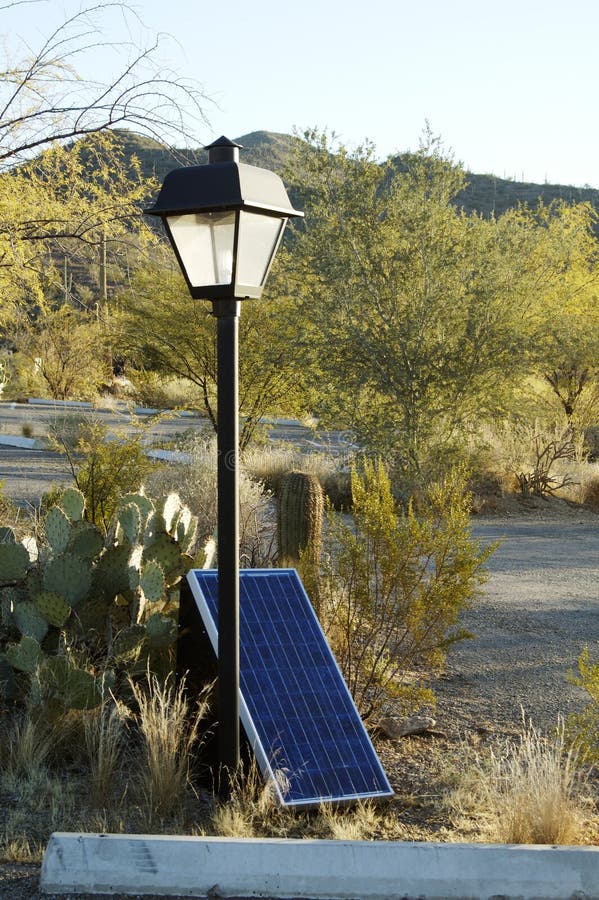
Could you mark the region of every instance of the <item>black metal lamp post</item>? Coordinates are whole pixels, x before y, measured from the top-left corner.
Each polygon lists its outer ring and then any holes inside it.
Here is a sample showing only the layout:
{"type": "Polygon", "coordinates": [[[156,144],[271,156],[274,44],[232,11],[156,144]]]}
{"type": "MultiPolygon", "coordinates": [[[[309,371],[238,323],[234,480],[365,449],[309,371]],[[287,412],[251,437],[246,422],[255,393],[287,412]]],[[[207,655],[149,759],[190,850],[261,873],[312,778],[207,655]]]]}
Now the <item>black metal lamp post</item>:
{"type": "Polygon", "coordinates": [[[288,218],[304,215],[292,208],[281,178],[271,171],[239,163],[239,145],[222,136],[207,148],[209,155],[208,164],[177,169],[167,174],[155,205],[145,213],[161,217],[193,298],[212,300],[212,314],[217,318],[218,528],[218,634],[219,758],[225,782],[239,766],[239,530],[238,321],[241,300],[260,297],[288,218]]]}

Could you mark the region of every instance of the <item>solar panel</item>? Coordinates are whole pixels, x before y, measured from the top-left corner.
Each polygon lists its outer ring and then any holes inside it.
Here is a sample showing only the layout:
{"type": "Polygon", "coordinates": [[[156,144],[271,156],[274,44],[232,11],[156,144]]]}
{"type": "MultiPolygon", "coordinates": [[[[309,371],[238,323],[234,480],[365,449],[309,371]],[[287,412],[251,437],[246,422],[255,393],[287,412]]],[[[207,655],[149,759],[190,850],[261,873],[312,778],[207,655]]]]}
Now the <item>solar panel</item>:
{"type": "MultiPolygon", "coordinates": [[[[240,572],[240,716],[264,777],[272,784],[280,802],[286,806],[312,806],[324,801],[342,802],[361,799],[391,797],[393,792],[298,575],[295,569],[248,569],[240,572]]],[[[192,570],[187,576],[215,653],[218,641],[218,573],[214,570],[192,570]]]]}

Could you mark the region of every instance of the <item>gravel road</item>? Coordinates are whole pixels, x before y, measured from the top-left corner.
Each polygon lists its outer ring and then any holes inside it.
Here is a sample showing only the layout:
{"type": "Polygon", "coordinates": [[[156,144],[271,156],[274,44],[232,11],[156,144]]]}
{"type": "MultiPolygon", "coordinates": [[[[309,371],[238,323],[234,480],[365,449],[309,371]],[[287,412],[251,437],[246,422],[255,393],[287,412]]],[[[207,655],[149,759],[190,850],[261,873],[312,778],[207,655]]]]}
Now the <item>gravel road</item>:
{"type": "MultiPolygon", "coordinates": [[[[587,643],[596,659],[599,655],[599,516],[554,502],[550,505],[519,509],[519,515],[474,519],[474,534],[485,542],[500,539],[502,544],[489,561],[490,578],[482,599],[464,616],[463,625],[476,634],[476,639],[456,646],[449,656],[446,672],[433,685],[438,697],[437,726],[452,735],[480,726],[496,733],[517,731],[521,721],[521,708],[539,728],[552,728],[559,714],[565,715],[584,704],[584,691],[567,683],[568,672],[574,669],[582,647],[587,643]]],[[[0,899],[5,900],[42,900],[37,887],[39,870],[33,866],[0,866],[0,899]]],[[[99,900],[98,895],[72,895],[73,900],[99,900]]]]}
{"type": "Polygon", "coordinates": [[[20,506],[35,507],[39,505],[40,497],[54,485],[69,485],[72,481],[72,476],[66,459],[63,455],[48,451],[19,449],[2,446],[2,437],[0,434],[0,478],[3,494],[20,506]]]}
{"type": "Polygon", "coordinates": [[[516,517],[475,519],[473,533],[484,542],[501,540],[501,545],[487,563],[491,574],[482,599],[464,616],[462,623],[476,638],[453,647],[444,676],[433,685],[438,697],[438,726],[459,732],[476,724],[494,731],[518,729],[523,711],[536,727],[547,729],[556,724],[558,715],[565,716],[585,703],[585,691],[568,683],[567,674],[575,669],[582,647],[588,645],[594,658],[599,658],[599,517],[589,512],[553,502],[550,515],[543,507],[535,507],[516,517]]]}

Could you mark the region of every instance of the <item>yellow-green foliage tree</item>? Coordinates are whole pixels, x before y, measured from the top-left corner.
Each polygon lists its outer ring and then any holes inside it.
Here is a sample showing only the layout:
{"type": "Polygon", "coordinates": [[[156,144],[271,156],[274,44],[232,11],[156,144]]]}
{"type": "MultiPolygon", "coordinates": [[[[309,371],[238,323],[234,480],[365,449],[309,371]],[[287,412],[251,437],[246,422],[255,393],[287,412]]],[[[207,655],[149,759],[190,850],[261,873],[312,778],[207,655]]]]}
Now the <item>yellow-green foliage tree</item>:
{"type": "Polygon", "coordinates": [[[392,494],[389,477],[382,463],[365,462],[363,475],[352,473],[353,525],[346,524],[340,517],[333,517],[328,529],[330,563],[319,596],[321,615],[345,678],[363,717],[368,717],[391,699],[403,713],[434,699],[425,684],[430,671],[440,665],[450,644],[471,636],[459,627],[458,616],[473,600],[486,577],[484,564],[495,548],[482,549],[470,534],[470,498],[465,488],[465,473],[457,469],[424,492],[417,511],[411,503],[405,512],[398,509],[392,494]]]}
{"type": "Polygon", "coordinates": [[[594,231],[597,215],[589,204],[568,205],[561,202],[546,206],[539,204],[534,210],[524,206],[505,214],[501,225],[519,236],[521,268],[524,273],[523,288],[526,292],[530,314],[530,347],[531,373],[541,379],[556,411],[553,415],[562,416],[567,425],[585,427],[598,410],[597,378],[599,353],[599,271],[597,264],[599,247],[594,231]]]}
{"type": "Polygon", "coordinates": [[[101,386],[109,383],[111,372],[105,334],[96,321],[68,306],[63,306],[56,310],[44,310],[33,322],[23,316],[18,332],[19,360],[20,372],[15,373],[20,383],[40,384],[42,392],[55,399],[88,400],[96,396],[101,386]]]}
{"type": "Polygon", "coordinates": [[[106,427],[93,419],[81,421],[74,442],[66,429],[55,429],[53,439],[55,446],[65,453],[76,485],[85,499],[87,519],[106,533],[110,522],[123,496],[138,493],[143,487],[146,477],[158,466],[144,452],[141,433],[119,436],[116,440],[109,438],[106,427]]]}
{"type": "Polygon", "coordinates": [[[151,37],[146,45],[137,45],[130,36],[139,31],[139,17],[126,2],[100,2],[79,7],[71,16],[61,19],[57,8],[56,23],[36,47],[35,38],[20,39],[10,17],[23,5],[35,16],[36,0],[16,0],[3,6],[0,27],[7,30],[0,44],[0,315],[0,339],[18,349],[21,334],[30,342],[39,330],[38,315],[48,315],[63,303],[78,309],[93,309],[99,317],[101,301],[106,299],[106,271],[111,268],[117,282],[152,238],[138,212],[155,186],[142,178],[138,161],[124,156],[122,139],[111,129],[129,127],[169,143],[197,145],[196,124],[203,121],[203,96],[196,86],[172,73],[165,76],[157,56],[163,38],[151,37]],[[94,71],[96,50],[101,43],[107,62],[97,79],[81,77],[78,69],[94,71]],[[113,45],[107,38],[117,17],[120,32],[130,35],[113,45]],[[82,287],[72,292],[70,275],[74,270],[82,287]]]}
{"type": "Polygon", "coordinates": [[[64,283],[63,266],[66,258],[71,266],[99,266],[102,252],[107,244],[113,256],[118,248],[124,256],[151,239],[150,233],[140,221],[139,208],[154,187],[142,177],[138,161],[134,159],[125,161],[121,139],[112,133],[101,133],[68,146],[55,145],[31,161],[0,175],[0,288],[4,296],[3,313],[5,326],[20,315],[31,314],[48,308],[49,302],[70,300],[64,283]]]}
{"type": "Polygon", "coordinates": [[[321,135],[311,134],[307,143],[298,142],[297,179],[306,186],[306,224],[289,257],[292,290],[302,299],[301,319],[312,340],[312,360],[327,390],[315,394],[318,411],[353,427],[364,444],[383,455],[411,477],[423,481],[445,461],[473,418],[495,413],[501,406],[508,377],[526,366],[522,301],[513,278],[516,261],[506,258],[495,224],[463,213],[455,206],[456,197],[466,180],[463,171],[450,160],[430,134],[419,152],[402,158],[401,166],[377,164],[370,146],[352,152],[333,146],[321,135]]]}
{"type": "MultiPolygon", "coordinates": [[[[192,300],[180,272],[173,269],[173,255],[169,248],[164,255],[154,256],[154,263],[134,275],[130,288],[119,293],[118,303],[121,311],[116,326],[119,346],[139,366],[157,371],[166,376],[187,379],[191,388],[189,402],[199,404],[216,430],[216,326],[209,302],[192,300]]],[[[243,302],[239,325],[240,365],[239,409],[243,418],[240,436],[240,449],[246,449],[264,415],[283,412],[287,415],[304,411],[306,402],[305,383],[307,375],[301,364],[303,354],[300,337],[303,324],[296,318],[293,300],[279,296],[279,283],[274,272],[264,299],[243,302]]]]}

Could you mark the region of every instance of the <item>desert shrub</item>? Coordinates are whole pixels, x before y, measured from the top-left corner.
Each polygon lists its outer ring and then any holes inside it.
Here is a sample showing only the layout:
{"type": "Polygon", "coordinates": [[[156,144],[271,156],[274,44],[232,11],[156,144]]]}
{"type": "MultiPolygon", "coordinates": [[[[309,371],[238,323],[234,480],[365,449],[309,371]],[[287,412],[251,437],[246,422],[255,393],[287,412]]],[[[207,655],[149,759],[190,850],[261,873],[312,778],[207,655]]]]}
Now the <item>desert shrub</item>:
{"type": "Polygon", "coordinates": [[[182,379],[166,379],[163,374],[143,369],[138,369],[131,373],[134,384],[134,397],[138,404],[145,407],[156,408],[165,410],[177,407],[184,407],[188,404],[192,385],[182,379]]]}
{"type": "MultiPolygon", "coordinates": [[[[187,461],[174,463],[151,474],[146,481],[147,490],[152,495],[161,495],[175,490],[198,519],[198,538],[201,544],[215,534],[217,525],[217,455],[216,438],[190,435],[180,448],[187,461]]],[[[239,487],[240,491],[240,553],[242,564],[247,567],[255,567],[269,564],[275,552],[276,538],[276,517],[270,494],[262,484],[249,475],[243,464],[240,469],[239,487]]]]}
{"type": "Polygon", "coordinates": [[[555,493],[573,482],[570,463],[580,457],[583,451],[579,436],[569,422],[544,422],[540,420],[530,421],[525,418],[513,417],[503,422],[495,434],[495,452],[498,466],[506,481],[511,479],[514,487],[524,496],[544,496],[555,493]]]}
{"type": "Polygon", "coordinates": [[[592,468],[589,466],[590,471],[586,473],[587,477],[582,480],[581,489],[581,501],[595,511],[599,510],[599,476],[597,473],[597,468],[594,464],[592,468]]]}
{"type": "Polygon", "coordinates": [[[94,421],[86,411],[55,411],[45,422],[48,437],[51,445],[61,452],[74,452],[78,442],[90,425],[94,421]]]}
{"type": "Polygon", "coordinates": [[[20,510],[13,502],[10,498],[5,495],[4,490],[4,481],[0,479],[0,524],[10,525],[12,527],[16,529],[19,524],[19,520],[23,518],[20,514],[20,510]]]}
{"type": "Polygon", "coordinates": [[[67,423],[67,428],[63,431],[56,428],[53,435],[54,444],[65,453],[76,485],[85,497],[86,518],[106,532],[122,496],[139,491],[147,477],[157,466],[144,452],[141,434],[110,440],[106,426],[93,419],[86,418],[67,423]]]}
{"type": "Polygon", "coordinates": [[[589,649],[584,647],[577,662],[578,674],[570,676],[571,682],[584,689],[587,695],[588,701],[584,709],[569,715],[566,721],[566,733],[571,745],[575,747],[583,757],[593,763],[599,762],[599,664],[591,660],[589,649]]]}
{"type": "Polygon", "coordinates": [[[432,699],[429,691],[409,682],[409,673],[418,667],[424,679],[429,668],[440,665],[450,644],[470,636],[458,624],[459,613],[467,607],[486,578],[484,564],[494,548],[482,549],[471,537],[469,516],[470,498],[465,490],[466,474],[460,469],[422,493],[417,513],[412,503],[405,512],[399,511],[393,497],[389,478],[383,464],[365,463],[363,475],[352,473],[353,524],[346,523],[340,516],[330,516],[327,534],[328,562],[320,591],[321,615],[345,678],[363,717],[369,717],[390,695],[410,709],[432,699]]]}

